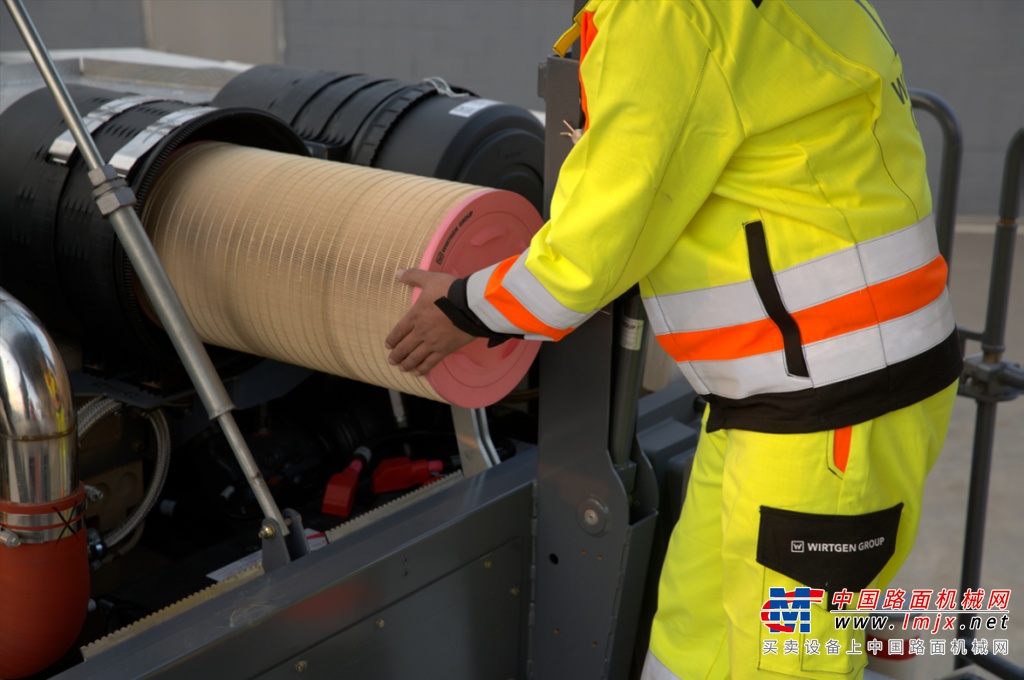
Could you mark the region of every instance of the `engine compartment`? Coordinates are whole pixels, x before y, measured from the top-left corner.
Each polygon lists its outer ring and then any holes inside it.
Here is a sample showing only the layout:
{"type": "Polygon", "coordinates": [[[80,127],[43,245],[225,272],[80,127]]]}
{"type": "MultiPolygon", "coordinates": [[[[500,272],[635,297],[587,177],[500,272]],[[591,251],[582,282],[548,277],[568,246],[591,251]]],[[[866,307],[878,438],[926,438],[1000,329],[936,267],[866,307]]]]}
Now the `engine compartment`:
{"type": "MultiPolygon", "coordinates": [[[[77,469],[86,499],[79,532],[87,537],[90,593],[88,614],[72,649],[27,676],[18,668],[14,677],[48,677],[79,664],[114,634],[210,589],[225,591],[259,575],[264,516],[258,500],[222,431],[212,424],[139,284],[123,248],[92,202],[82,162],[46,90],[38,89],[4,102],[0,123],[6,160],[0,200],[0,282],[52,336],[68,373],[80,440],[77,469]]],[[[430,171],[438,177],[512,189],[539,209],[542,181],[542,127],[530,112],[431,83],[408,85],[378,78],[292,69],[286,73],[310,99],[281,98],[294,112],[291,129],[271,113],[245,108],[195,105],[212,94],[205,88],[189,89],[194,74],[184,71],[183,90],[138,79],[112,91],[74,82],[69,89],[100,146],[136,192],[140,214],[166,162],[184,149],[213,141],[334,160],[397,171],[430,171]],[[327,93],[307,86],[310,81],[346,84],[327,93]]],[[[306,547],[321,547],[348,522],[387,514],[416,503],[406,495],[430,495],[464,478],[464,461],[485,467],[534,449],[537,440],[536,373],[525,374],[534,354],[525,359],[517,387],[482,415],[400,391],[233,349],[209,346],[211,357],[233,403],[238,426],[275,501],[306,535],[306,547]],[[348,499],[342,506],[329,500],[340,492],[348,499]],[[352,475],[353,461],[365,461],[352,475]]],[[[281,67],[257,67],[232,77],[249,81],[280,74],[281,67]]],[[[382,182],[393,176],[383,172],[365,181],[382,182]]],[[[221,92],[240,92],[229,79],[221,92]]],[[[274,201],[273,195],[248,199],[274,201]]]]}

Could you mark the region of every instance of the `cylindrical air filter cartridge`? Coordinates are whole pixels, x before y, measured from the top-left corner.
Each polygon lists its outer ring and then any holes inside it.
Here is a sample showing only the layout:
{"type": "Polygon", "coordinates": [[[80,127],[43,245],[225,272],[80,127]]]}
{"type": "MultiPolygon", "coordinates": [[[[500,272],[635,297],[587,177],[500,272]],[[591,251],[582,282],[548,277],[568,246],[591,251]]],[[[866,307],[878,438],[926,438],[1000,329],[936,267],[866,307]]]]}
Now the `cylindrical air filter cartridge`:
{"type": "Polygon", "coordinates": [[[150,194],[142,218],[154,246],[198,332],[207,342],[466,407],[488,406],[506,395],[524,376],[538,350],[538,343],[514,340],[490,349],[482,338],[448,357],[425,378],[414,377],[388,365],[384,337],[411,306],[414,290],[395,280],[397,269],[418,268],[464,276],[523,250],[542,222],[531,203],[510,192],[218,143],[202,143],[183,149],[166,162],[150,194]]]}

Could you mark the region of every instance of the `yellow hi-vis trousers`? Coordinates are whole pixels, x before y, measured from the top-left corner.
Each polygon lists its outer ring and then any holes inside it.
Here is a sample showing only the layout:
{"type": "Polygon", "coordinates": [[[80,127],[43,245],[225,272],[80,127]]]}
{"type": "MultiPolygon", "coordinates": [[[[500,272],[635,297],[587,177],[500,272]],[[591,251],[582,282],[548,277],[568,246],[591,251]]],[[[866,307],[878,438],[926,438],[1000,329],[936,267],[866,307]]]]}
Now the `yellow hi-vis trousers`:
{"type": "Polygon", "coordinates": [[[857,590],[886,587],[909,553],[917,531],[925,479],[942,448],[957,388],[954,384],[922,401],[844,430],[805,434],[768,434],[729,429],[701,434],[682,512],[671,539],[661,577],[658,606],[642,680],[746,678],[860,678],[867,661],[864,630],[838,629],[831,600],[834,592],[852,592],[852,606],[858,605],[857,590]],[[801,603],[787,610],[796,594],[801,603]]]}

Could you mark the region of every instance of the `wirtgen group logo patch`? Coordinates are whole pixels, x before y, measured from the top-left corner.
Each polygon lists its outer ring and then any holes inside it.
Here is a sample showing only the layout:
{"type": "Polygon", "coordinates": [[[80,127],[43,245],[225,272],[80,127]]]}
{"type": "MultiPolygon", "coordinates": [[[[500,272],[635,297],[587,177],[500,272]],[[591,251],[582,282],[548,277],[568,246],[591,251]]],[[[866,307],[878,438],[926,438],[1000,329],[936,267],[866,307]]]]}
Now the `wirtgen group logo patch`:
{"type": "Polygon", "coordinates": [[[763,604],[760,614],[761,620],[770,632],[777,633],[809,633],[811,629],[810,625],[811,617],[811,604],[822,604],[825,593],[823,589],[800,587],[788,591],[782,587],[769,587],[769,599],[763,604]]]}

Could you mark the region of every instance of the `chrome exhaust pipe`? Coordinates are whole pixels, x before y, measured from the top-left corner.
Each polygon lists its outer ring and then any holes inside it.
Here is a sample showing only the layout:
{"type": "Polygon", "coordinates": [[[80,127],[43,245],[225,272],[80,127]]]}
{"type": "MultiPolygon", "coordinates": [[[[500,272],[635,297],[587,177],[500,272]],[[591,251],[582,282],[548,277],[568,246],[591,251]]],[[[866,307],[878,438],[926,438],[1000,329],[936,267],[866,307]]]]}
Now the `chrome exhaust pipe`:
{"type": "MultiPolygon", "coordinates": [[[[0,287],[0,501],[18,504],[50,503],[68,497],[78,487],[77,470],[78,456],[76,419],[69,379],[56,347],[33,314],[5,290],[0,287]]],[[[0,524],[4,523],[0,513],[0,524]]]]}
{"type": "Polygon", "coordinates": [[[77,418],[68,376],[55,344],[32,313],[0,287],[0,589],[4,599],[0,621],[0,678],[19,678],[41,671],[54,663],[72,646],[84,623],[89,595],[89,575],[86,533],[84,529],[85,489],[78,479],[77,418]]]}

